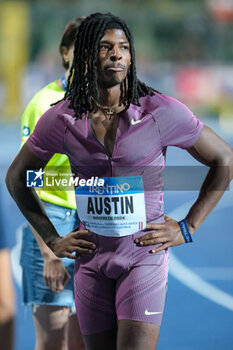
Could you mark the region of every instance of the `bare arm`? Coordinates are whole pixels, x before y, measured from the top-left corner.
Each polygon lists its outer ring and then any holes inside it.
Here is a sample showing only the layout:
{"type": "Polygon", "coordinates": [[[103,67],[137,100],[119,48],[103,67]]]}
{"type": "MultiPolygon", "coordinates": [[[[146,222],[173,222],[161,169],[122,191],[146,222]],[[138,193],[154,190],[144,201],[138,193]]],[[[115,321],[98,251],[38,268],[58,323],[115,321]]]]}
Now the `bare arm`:
{"type": "Polygon", "coordinates": [[[58,257],[68,257],[75,260],[75,256],[71,252],[76,252],[80,254],[87,253],[91,253],[95,247],[93,243],[82,239],[82,236],[91,234],[85,230],[81,231],[75,230],[63,237],[60,237],[47,215],[36,192],[33,188],[26,188],[26,170],[44,168],[47,162],[40,159],[32,152],[26,144],[25,144],[20,151],[12,163],[8,170],[6,178],[6,184],[9,191],[19,208],[25,217],[47,245],[58,257]]]}
{"type": "Polygon", "coordinates": [[[36,232],[34,228],[30,225],[31,230],[40,248],[41,253],[44,258],[44,259],[48,257],[54,258],[53,257],[55,256],[53,252],[45,243],[41,237],[38,233],[39,232],[36,232]]]}
{"type": "Polygon", "coordinates": [[[49,244],[51,240],[55,239],[59,236],[51,222],[50,222],[44,209],[34,189],[26,187],[26,170],[44,168],[47,162],[40,159],[33,154],[30,150],[26,143],[24,145],[12,163],[8,170],[6,177],[6,184],[9,191],[19,208],[25,217],[33,227],[40,235],[46,244],[49,244]]]}
{"type": "Polygon", "coordinates": [[[45,283],[51,290],[57,293],[62,291],[70,277],[69,273],[66,270],[63,263],[48,246],[50,242],[48,239],[51,231],[52,234],[51,239],[59,237],[50,221],[48,221],[47,215],[44,210],[40,200],[33,188],[26,188],[26,170],[42,168],[47,163],[35,157],[28,147],[24,145],[22,149],[8,170],[7,179],[6,179],[9,191],[25,216],[31,224],[31,229],[39,246],[44,259],[43,275],[45,283]],[[40,233],[46,232],[45,242],[35,229],[39,226],[40,233]]]}
{"type": "MultiPolygon", "coordinates": [[[[215,207],[225,191],[233,177],[233,149],[222,139],[206,126],[204,126],[202,133],[197,141],[188,151],[193,157],[202,163],[209,166],[210,169],[202,185],[198,198],[190,209],[186,217],[186,220],[192,235],[215,207]]],[[[165,222],[161,224],[147,224],[147,230],[151,230],[153,231],[139,238],[135,242],[139,245],[151,245],[161,243],[161,245],[156,249],[152,250],[152,254],[172,246],[176,246],[185,243],[178,222],[165,216],[165,222]]]]}
{"type": "Polygon", "coordinates": [[[194,232],[206,218],[214,208],[227,188],[233,177],[233,149],[209,128],[205,126],[203,131],[198,141],[188,151],[192,156],[204,164],[210,166],[210,169],[202,186],[198,198],[190,210],[186,218],[188,224],[191,232],[194,232]]]}
{"type": "Polygon", "coordinates": [[[55,293],[60,293],[64,288],[70,278],[70,275],[66,269],[63,263],[61,258],[57,257],[53,251],[47,246],[41,237],[30,224],[31,230],[40,248],[41,253],[44,259],[43,270],[43,276],[45,284],[55,293]]]}

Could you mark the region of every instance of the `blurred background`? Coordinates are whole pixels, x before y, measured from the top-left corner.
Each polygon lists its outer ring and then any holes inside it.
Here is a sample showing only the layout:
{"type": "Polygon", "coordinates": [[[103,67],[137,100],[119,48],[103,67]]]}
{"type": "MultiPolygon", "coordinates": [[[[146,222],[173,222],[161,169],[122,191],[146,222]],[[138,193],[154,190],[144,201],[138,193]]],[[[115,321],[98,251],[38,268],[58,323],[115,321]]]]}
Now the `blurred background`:
{"type": "Polygon", "coordinates": [[[0,67],[0,117],[2,122],[17,123],[25,106],[32,96],[44,85],[60,76],[62,72],[61,61],[58,50],[59,42],[65,25],[69,19],[75,16],[88,14],[97,11],[105,12],[110,11],[123,17],[128,23],[134,34],[139,76],[159,90],[180,99],[196,112],[200,118],[216,117],[220,119],[223,127],[232,134],[233,128],[231,116],[233,83],[232,75],[233,65],[233,47],[232,43],[233,29],[233,0],[165,0],[161,1],[151,0],[97,0],[71,0],[57,1],[53,0],[9,1],[0,0],[0,42],[1,46],[0,67]],[[228,124],[232,124],[231,131],[228,124]]]}
{"type": "MultiPolygon", "coordinates": [[[[5,172],[20,146],[20,121],[23,110],[34,94],[45,85],[63,75],[63,71],[58,48],[65,24],[73,17],[87,15],[94,12],[111,12],[124,18],[129,25],[134,35],[137,67],[139,78],[163,93],[179,99],[189,107],[199,118],[210,126],[232,145],[233,139],[233,0],[72,0],[34,0],[22,1],[0,0],[0,7],[0,191],[1,227],[7,230],[12,241],[12,260],[18,299],[18,306],[16,336],[16,350],[33,350],[34,338],[30,309],[27,313],[21,304],[20,283],[21,272],[17,261],[20,248],[20,238],[17,230],[24,220],[7,193],[4,184],[5,172]]],[[[231,320],[231,332],[215,334],[217,340],[210,343],[185,344],[181,342],[173,343],[175,336],[171,335],[170,342],[165,331],[171,332],[172,324],[166,320],[161,336],[159,349],[169,350],[180,349],[222,349],[224,344],[224,350],[233,348],[232,309],[229,314],[222,316],[224,320],[231,320]]],[[[233,273],[231,269],[228,290],[232,296],[232,285],[233,273]]],[[[184,158],[175,153],[176,160],[182,163],[184,158]]],[[[226,204],[231,213],[227,218],[232,217],[233,207],[226,204]]],[[[231,250],[228,265],[233,265],[231,250]]],[[[177,204],[177,197],[173,197],[173,205],[177,204]]],[[[180,203],[185,202],[182,196],[180,203]]],[[[211,335],[216,331],[214,327],[211,335]]],[[[183,339],[182,333],[179,339],[183,339]]],[[[166,318],[170,317],[167,313],[166,318]]]]}

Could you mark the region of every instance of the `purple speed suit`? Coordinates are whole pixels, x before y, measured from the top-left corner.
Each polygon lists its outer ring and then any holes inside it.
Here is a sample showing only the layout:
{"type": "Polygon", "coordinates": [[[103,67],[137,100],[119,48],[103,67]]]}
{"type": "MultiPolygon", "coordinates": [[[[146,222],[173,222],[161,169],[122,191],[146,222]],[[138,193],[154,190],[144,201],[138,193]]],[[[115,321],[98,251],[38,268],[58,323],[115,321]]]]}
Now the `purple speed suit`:
{"type": "MultiPolygon", "coordinates": [[[[161,94],[156,93],[152,96],[147,96],[140,98],[141,107],[130,103],[129,108],[118,115],[118,124],[113,152],[110,156],[103,145],[96,139],[88,114],[82,114],[79,118],[74,118],[74,111],[70,109],[68,100],[60,102],[49,110],[40,118],[34,131],[27,143],[32,152],[38,157],[44,160],[49,160],[54,153],[65,153],[69,158],[72,170],[76,177],[87,179],[93,176],[102,177],[112,177],[141,175],[143,182],[145,199],[146,221],[157,223],[163,222],[164,206],[163,193],[165,158],[167,146],[175,146],[185,149],[190,148],[200,136],[203,125],[192,113],[187,107],[177,100],[161,94]]],[[[143,235],[142,230],[123,237],[107,237],[94,233],[91,239],[97,247],[94,253],[88,255],[84,255],[76,262],[74,282],[77,313],[82,334],[91,334],[108,330],[117,326],[117,321],[121,319],[134,320],[160,325],[162,320],[165,302],[168,268],[168,250],[153,254],[149,253],[155,246],[143,247],[137,246],[134,242],[135,238],[143,235]]]]}

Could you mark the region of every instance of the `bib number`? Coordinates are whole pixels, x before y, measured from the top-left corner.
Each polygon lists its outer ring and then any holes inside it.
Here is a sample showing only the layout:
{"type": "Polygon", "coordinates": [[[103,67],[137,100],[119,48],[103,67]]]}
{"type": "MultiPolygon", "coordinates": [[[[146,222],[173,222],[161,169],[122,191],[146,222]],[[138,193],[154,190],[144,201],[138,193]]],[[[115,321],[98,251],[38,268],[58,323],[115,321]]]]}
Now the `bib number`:
{"type": "Polygon", "coordinates": [[[146,218],[144,192],[142,178],[139,176],[134,176],[130,177],[101,178],[105,181],[103,186],[78,186],[75,191],[79,218],[87,229],[101,235],[108,236],[124,236],[132,234],[146,227],[146,218]]]}

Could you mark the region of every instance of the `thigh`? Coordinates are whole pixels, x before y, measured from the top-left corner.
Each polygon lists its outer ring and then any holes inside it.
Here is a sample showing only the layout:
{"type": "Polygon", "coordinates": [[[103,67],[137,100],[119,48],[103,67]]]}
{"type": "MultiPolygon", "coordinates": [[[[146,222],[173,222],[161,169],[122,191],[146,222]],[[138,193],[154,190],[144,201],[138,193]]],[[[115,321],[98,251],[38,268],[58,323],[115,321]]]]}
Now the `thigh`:
{"type": "Polygon", "coordinates": [[[68,307],[55,306],[45,305],[38,305],[33,313],[33,317],[39,330],[47,334],[54,331],[63,329],[68,323],[68,321],[70,313],[70,308],[68,307]]]}
{"type": "Polygon", "coordinates": [[[129,320],[152,324],[159,326],[161,325],[164,310],[166,295],[168,271],[167,254],[163,255],[151,257],[153,264],[149,265],[148,259],[138,261],[132,266],[130,270],[126,273],[118,280],[116,290],[116,311],[118,320],[129,320]]]}
{"type": "Polygon", "coordinates": [[[155,350],[157,345],[160,330],[160,326],[143,322],[127,320],[119,320],[118,325],[117,350],[155,350]]]}
{"type": "Polygon", "coordinates": [[[65,345],[67,342],[67,328],[70,311],[70,307],[64,307],[43,305],[39,305],[36,309],[33,314],[33,319],[35,327],[36,333],[37,343],[42,344],[46,349],[50,347],[53,349],[60,349],[61,345],[65,345]]]}
{"type": "Polygon", "coordinates": [[[115,308],[115,281],[109,279],[98,271],[98,254],[91,254],[93,255],[81,256],[77,262],[76,260],[74,283],[75,299],[77,315],[81,331],[84,341],[87,350],[116,350],[117,326],[117,322],[115,308]]]}
{"type": "Polygon", "coordinates": [[[71,314],[73,315],[70,315],[68,323],[68,349],[71,350],[85,350],[85,347],[81,333],[77,319],[77,318],[76,314],[71,314]]]}
{"type": "Polygon", "coordinates": [[[84,341],[86,348],[86,350],[116,350],[117,348],[117,328],[115,328],[110,330],[103,332],[83,336],[84,341]]]}
{"type": "Polygon", "coordinates": [[[98,257],[95,253],[91,255],[83,256],[76,262],[74,284],[75,301],[78,319],[82,335],[90,335],[107,331],[117,327],[117,323],[115,307],[115,281],[106,277],[98,271],[98,257]]]}

